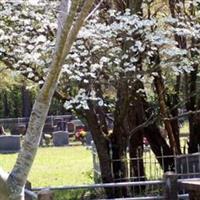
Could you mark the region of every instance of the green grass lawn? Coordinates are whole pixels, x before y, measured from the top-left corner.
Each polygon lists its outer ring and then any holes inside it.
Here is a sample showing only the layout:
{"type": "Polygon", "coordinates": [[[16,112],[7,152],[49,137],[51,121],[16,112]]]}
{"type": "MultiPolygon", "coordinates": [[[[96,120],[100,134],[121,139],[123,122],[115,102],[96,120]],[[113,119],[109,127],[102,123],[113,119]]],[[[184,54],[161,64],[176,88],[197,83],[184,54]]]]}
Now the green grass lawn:
{"type": "Polygon", "coordinates": [[[187,134],[185,135],[189,134],[189,125],[188,121],[186,121],[182,124],[184,125],[180,128],[180,133],[183,134],[187,134]]]}
{"type": "MultiPolygon", "coordinates": [[[[65,185],[78,185],[86,183],[92,183],[93,179],[91,178],[92,172],[92,156],[91,151],[82,146],[69,146],[67,147],[61,147],[57,148],[55,147],[39,148],[35,161],[28,179],[32,184],[33,187],[62,186],[65,185]]],[[[0,154],[0,167],[7,171],[11,170],[16,160],[17,154],[0,154]]]]}

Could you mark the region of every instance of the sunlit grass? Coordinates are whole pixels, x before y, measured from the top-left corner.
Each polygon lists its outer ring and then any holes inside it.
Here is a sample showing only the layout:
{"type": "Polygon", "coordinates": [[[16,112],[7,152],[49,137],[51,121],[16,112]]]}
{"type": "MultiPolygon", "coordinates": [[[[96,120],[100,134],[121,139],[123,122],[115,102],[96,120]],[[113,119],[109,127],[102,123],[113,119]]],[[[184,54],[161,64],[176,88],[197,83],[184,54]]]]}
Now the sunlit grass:
{"type": "MultiPolygon", "coordinates": [[[[33,187],[61,186],[64,185],[78,185],[86,183],[92,183],[93,181],[90,176],[92,173],[92,158],[91,151],[82,146],[69,146],[67,147],[58,147],[60,148],[53,147],[43,148],[39,148],[36,158],[28,178],[31,183],[33,187]]],[[[0,167],[7,171],[11,170],[16,160],[17,154],[0,154],[0,167]]]]}
{"type": "Polygon", "coordinates": [[[189,125],[188,121],[184,121],[183,125],[180,129],[180,133],[183,134],[188,134],[189,132],[189,125]]]}

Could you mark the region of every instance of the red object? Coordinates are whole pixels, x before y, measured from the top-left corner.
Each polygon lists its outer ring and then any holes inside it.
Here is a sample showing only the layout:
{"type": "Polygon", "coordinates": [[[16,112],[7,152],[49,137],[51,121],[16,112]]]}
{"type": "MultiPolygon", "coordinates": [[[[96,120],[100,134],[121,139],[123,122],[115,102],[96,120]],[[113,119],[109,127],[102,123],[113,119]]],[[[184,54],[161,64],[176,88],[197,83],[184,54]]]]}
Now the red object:
{"type": "Polygon", "coordinates": [[[82,128],[77,128],[76,131],[75,135],[77,139],[80,139],[82,137],[81,132],[86,130],[83,129],[85,128],[80,127],[82,128]]]}
{"type": "Polygon", "coordinates": [[[143,144],[147,146],[148,144],[149,146],[149,143],[146,137],[143,137],[143,144]]]}

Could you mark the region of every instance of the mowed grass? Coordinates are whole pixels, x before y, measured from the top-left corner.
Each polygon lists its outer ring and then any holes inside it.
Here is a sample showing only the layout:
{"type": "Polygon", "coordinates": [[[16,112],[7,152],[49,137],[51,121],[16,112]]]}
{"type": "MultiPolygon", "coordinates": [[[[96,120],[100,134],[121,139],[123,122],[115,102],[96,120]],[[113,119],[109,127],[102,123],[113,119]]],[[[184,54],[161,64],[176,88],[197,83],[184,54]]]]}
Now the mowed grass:
{"type": "MultiPolygon", "coordinates": [[[[33,187],[44,187],[53,186],[74,185],[78,185],[86,183],[92,183],[93,181],[90,175],[92,175],[92,156],[91,151],[86,149],[86,147],[80,146],[68,146],[66,147],[55,147],[39,148],[39,149],[28,179],[32,184],[33,187]]],[[[17,155],[18,154],[0,154],[0,166],[6,171],[10,171],[14,165],[17,155]]]]}
{"type": "Polygon", "coordinates": [[[186,121],[182,124],[184,125],[180,128],[180,133],[187,135],[189,134],[189,123],[190,122],[186,121]]]}

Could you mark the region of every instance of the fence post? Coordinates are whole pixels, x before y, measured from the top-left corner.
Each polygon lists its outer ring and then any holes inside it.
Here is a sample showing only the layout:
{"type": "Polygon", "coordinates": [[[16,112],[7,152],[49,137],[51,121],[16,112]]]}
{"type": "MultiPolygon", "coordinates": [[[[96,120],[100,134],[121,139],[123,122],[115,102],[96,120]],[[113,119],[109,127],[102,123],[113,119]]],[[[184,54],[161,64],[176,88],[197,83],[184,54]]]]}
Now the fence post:
{"type": "Polygon", "coordinates": [[[174,172],[169,171],[164,174],[164,199],[167,200],[178,200],[178,191],[177,176],[174,172]]]}
{"type": "Polygon", "coordinates": [[[54,200],[53,193],[53,192],[48,189],[47,189],[40,191],[38,194],[38,200],[54,200]]]}

